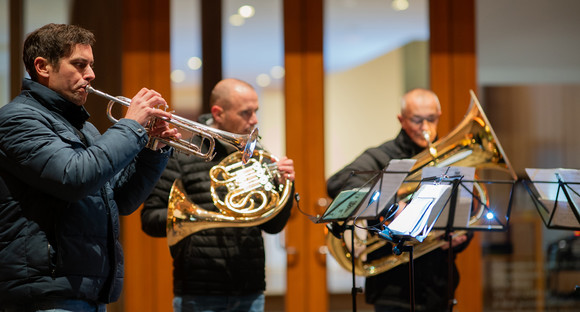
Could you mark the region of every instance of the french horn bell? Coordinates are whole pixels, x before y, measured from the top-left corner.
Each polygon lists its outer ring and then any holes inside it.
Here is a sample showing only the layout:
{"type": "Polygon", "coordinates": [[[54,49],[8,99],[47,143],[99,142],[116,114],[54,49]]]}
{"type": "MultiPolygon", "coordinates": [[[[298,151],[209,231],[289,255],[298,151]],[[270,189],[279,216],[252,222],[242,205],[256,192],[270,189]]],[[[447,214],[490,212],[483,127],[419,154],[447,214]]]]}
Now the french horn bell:
{"type": "Polygon", "coordinates": [[[274,217],[283,209],[291,195],[292,181],[281,176],[275,163],[278,159],[265,150],[254,150],[253,155],[246,164],[242,160],[242,152],[236,152],[232,153],[211,169],[209,173],[211,180],[211,193],[213,202],[218,211],[212,211],[206,210],[189,200],[181,180],[175,180],[170,192],[167,219],[167,237],[169,246],[173,246],[186,237],[202,230],[214,228],[255,226],[266,222],[274,217]]]}

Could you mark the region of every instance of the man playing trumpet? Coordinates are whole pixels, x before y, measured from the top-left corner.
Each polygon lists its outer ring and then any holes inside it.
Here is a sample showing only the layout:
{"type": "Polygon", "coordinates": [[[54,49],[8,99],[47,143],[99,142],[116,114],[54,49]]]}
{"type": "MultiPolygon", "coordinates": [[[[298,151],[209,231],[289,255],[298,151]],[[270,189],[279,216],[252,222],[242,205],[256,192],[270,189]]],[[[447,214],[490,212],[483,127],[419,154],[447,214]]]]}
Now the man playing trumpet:
{"type": "Polygon", "coordinates": [[[89,115],[83,106],[87,98],[86,88],[95,78],[93,53],[94,35],[89,31],[77,26],[48,24],[28,34],[23,47],[23,60],[31,79],[24,79],[21,94],[0,109],[0,310],[5,312],[16,311],[105,311],[107,303],[116,301],[120,297],[123,280],[123,255],[120,242],[119,215],[127,215],[135,211],[145,199],[159,178],[172,152],[160,143],[158,152],[145,148],[149,136],[180,137],[176,129],[170,129],[164,121],[159,121],[148,133],[144,127],[152,117],[170,118],[172,114],[156,108],[167,104],[159,93],[143,88],[132,100],[125,117],[102,134],[87,120],[89,115]]]}

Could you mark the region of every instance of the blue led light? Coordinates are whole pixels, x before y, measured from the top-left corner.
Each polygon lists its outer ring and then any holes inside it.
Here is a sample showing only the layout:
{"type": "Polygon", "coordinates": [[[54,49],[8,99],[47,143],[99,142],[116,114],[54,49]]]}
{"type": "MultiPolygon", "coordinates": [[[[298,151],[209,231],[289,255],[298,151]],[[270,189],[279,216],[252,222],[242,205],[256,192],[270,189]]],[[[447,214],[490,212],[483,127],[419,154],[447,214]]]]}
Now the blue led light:
{"type": "Polygon", "coordinates": [[[488,212],[486,215],[486,217],[489,221],[490,220],[494,218],[494,214],[492,212],[488,212]]]}

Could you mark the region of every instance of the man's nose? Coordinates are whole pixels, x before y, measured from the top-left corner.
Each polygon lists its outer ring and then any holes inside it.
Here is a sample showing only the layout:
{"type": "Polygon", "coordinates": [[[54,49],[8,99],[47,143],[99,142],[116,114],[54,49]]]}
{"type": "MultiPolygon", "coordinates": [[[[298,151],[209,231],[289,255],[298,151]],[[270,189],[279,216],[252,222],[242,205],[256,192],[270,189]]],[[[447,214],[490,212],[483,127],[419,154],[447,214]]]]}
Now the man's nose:
{"type": "Polygon", "coordinates": [[[95,79],[95,74],[93,68],[89,66],[87,70],[86,69],[85,74],[83,78],[88,81],[91,81],[95,79]]]}
{"type": "Polygon", "coordinates": [[[253,126],[255,126],[258,122],[257,114],[254,112],[250,118],[250,119],[249,123],[253,126]]]}

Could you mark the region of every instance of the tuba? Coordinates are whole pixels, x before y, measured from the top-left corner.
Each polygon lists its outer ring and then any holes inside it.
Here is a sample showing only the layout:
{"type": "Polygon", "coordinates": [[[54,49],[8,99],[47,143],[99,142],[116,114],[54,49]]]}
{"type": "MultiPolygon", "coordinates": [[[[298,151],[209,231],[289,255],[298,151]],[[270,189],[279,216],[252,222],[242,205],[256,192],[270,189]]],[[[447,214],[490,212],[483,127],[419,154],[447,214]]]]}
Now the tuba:
{"type": "MultiPolygon", "coordinates": [[[[478,197],[477,204],[473,203],[469,226],[476,225],[482,217],[486,204],[489,204],[488,188],[481,181],[488,179],[501,179],[515,181],[517,177],[476,97],[474,92],[470,90],[471,100],[470,106],[462,121],[445,137],[432,144],[425,150],[413,157],[417,161],[398,192],[399,198],[403,198],[416,190],[422,174],[422,169],[429,166],[444,167],[452,166],[475,167],[474,190],[474,195],[478,197]]],[[[354,233],[350,230],[344,231],[340,239],[326,229],[326,243],[330,253],[341,266],[349,271],[353,270],[356,275],[368,277],[382,273],[409,261],[408,254],[391,255],[370,261],[366,261],[369,254],[386,245],[387,241],[363,229],[355,227],[354,233]],[[351,235],[355,235],[354,240],[354,246],[351,247],[351,235]],[[353,259],[353,253],[354,249],[354,268],[352,267],[353,259]]],[[[441,238],[446,234],[441,230],[432,230],[422,243],[418,243],[414,246],[413,257],[417,258],[449,243],[441,238]]],[[[453,235],[462,235],[466,231],[457,231],[453,235]]]]}
{"type": "Polygon", "coordinates": [[[291,195],[292,181],[282,178],[275,163],[278,159],[264,150],[254,150],[252,157],[244,164],[241,152],[233,152],[210,170],[211,185],[210,189],[213,201],[218,212],[205,210],[189,200],[182,183],[179,179],[175,181],[171,189],[168,203],[167,226],[167,236],[169,246],[173,246],[184,238],[194,233],[205,229],[225,227],[247,227],[259,225],[275,217],[283,208],[291,195]]]}

